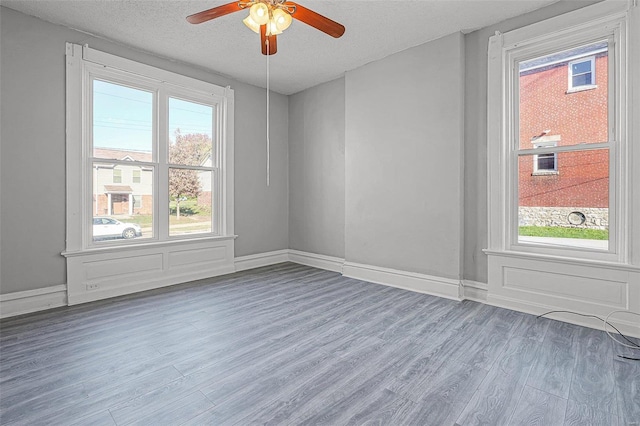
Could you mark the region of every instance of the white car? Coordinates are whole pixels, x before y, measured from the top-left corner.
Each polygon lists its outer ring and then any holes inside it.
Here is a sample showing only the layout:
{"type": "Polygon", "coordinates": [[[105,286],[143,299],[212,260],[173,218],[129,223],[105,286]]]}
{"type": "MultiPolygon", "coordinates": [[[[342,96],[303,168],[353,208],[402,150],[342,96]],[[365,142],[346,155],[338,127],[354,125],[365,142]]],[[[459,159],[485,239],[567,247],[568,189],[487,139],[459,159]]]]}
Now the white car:
{"type": "Polygon", "coordinates": [[[121,222],[115,219],[106,217],[93,217],[93,240],[113,238],[119,238],[130,239],[142,236],[142,232],[140,227],[138,224],[121,222]]]}

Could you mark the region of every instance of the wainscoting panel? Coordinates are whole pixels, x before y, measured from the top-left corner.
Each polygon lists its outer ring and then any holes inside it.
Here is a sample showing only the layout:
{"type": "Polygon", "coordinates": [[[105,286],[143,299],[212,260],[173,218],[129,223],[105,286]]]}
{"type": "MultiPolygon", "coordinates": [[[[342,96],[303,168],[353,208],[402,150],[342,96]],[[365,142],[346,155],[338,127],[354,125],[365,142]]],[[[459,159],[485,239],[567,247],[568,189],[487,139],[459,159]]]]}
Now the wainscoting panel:
{"type": "MultiPolygon", "coordinates": [[[[585,315],[592,315],[603,318],[613,311],[622,310],[640,313],[640,269],[628,266],[590,262],[527,258],[507,255],[501,256],[494,252],[489,254],[489,277],[487,303],[498,306],[535,314],[541,314],[553,310],[569,311],[585,315]]],[[[611,322],[622,331],[633,336],[640,336],[640,325],[632,316],[623,314],[612,317],[611,322]]],[[[577,324],[602,329],[604,321],[568,313],[557,313],[550,317],[577,324]]]]}
{"type": "Polygon", "coordinates": [[[503,270],[503,289],[510,294],[514,295],[520,292],[530,293],[532,299],[540,295],[545,301],[550,298],[563,299],[568,297],[580,302],[607,306],[614,309],[626,309],[628,288],[627,274],[623,273],[618,280],[612,280],[608,278],[612,273],[603,274],[601,270],[591,271],[600,277],[577,275],[573,275],[505,266],[503,270]]]}
{"type": "Polygon", "coordinates": [[[75,253],[65,253],[67,260],[67,288],[68,304],[72,305],[186,282],[234,272],[234,238],[222,239],[205,239],[198,241],[173,242],[135,246],[75,253]]]}

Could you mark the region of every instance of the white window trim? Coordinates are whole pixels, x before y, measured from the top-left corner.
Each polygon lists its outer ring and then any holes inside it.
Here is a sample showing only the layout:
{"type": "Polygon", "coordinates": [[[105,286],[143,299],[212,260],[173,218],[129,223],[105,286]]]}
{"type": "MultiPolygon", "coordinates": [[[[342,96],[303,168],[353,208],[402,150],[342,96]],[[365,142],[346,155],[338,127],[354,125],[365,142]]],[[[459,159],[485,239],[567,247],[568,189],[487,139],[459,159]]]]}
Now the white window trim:
{"type": "MultiPolygon", "coordinates": [[[[105,53],[88,47],[67,43],[66,48],[66,222],[66,249],[63,253],[67,263],[67,304],[72,305],[230,273],[234,271],[234,151],[234,93],[229,86],[225,88],[105,53]],[[105,72],[112,70],[126,71],[142,81],[153,81],[155,85],[161,84],[164,90],[175,92],[194,91],[189,97],[206,96],[216,97],[221,118],[217,136],[222,142],[215,157],[219,171],[217,187],[219,192],[214,202],[218,203],[219,217],[217,235],[207,234],[191,238],[165,237],[156,232],[159,237],[130,244],[118,244],[92,245],[89,236],[91,206],[92,172],[87,166],[90,155],[84,125],[87,108],[82,94],[88,70],[92,67],[102,67],[105,72]]],[[[156,185],[158,200],[154,207],[155,218],[159,218],[158,206],[168,207],[168,187],[163,184],[164,190],[156,185]]],[[[164,149],[160,142],[166,137],[166,130],[157,128],[159,149],[164,149]]],[[[132,164],[127,161],[107,160],[115,164],[132,164]]],[[[164,178],[155,173],[154,185],[164,178]]],[[[154,163],[142,163],[146,167],[155,167],[154,163]]]]}
{"type": "Polygon", "coordinates": [[[567,93],[597,88],[596,81],[596,77],[595,56],[591,55],[593,56],[584,57],[569,62],[567,68],[568,84],[568,88],[567,93]],[[592,80],[591,78],[592,83],[587,85],[583,85],[573,86],[573,78],[572,65],[576,63],[580,63],[588,61],[590,62],[592,80]]]}
{"type": "MultiPolygon", "coordinates": [[[[562,310],[604,317],[616,309],[640,313],[640,184],[640,121],[632,118],[640,114],[640,10],[637,0],[624,1],[606,1],[503,34],[498,33],[489,40],[488,108],[487,119],[488,153],[488,248],[484,251],[487,255],[488,277],[486,301],[490,304],[533,314],[562,310]],[[616,60],[610,60],[609,73],[616,72],[615,87],[609,86],[609,90],[617,90],[619,96],[609,110],[617,112],[609,119],[610,130],[617,138],[610,148],[615,170],[610,167],[610,182],[615,180],[614,203],[617,209],[614,215],[617,236],[613,253],[601,253],[560,250],[533,250],[512,244],[513,231],[503,225],[517,219],[509,201],[518,192],[514,190],[512,147],[514,129],[505,106],[511,95],[511,80],[516,77],[515,70],[509,69],[509,49],[529,42],[555,44],[552,39],[572,35],[579,29],[592,28],[618,31],[619,41],[608,53],[616,55],[624,51],[619,68],[611,69],[616,60]]],[[[624,333],[640,338],[640,324],[631,319],[614,319],[613,324],[624,333]]],[[[597,328],[602,328],[602,322],[574,315],[557,313],[552,318],[597,328]]],[[[576,148],[561,146],[553,149],[557,152],[568,152],[576,148]]],[[[587,144],[588,149],[605,148],[608,144],[587,144]]],[[[520,155],[536,153],[534,149],[520,151],[520,155]]],[[[577,37],[576,46],[584,41],[583,37],[577,37]]]]}
{"type": "MultiPolygon", "coordinates": [[[[154,242],[168,242],[174,239],[191,239],[225,237],[234,236],[233,217],[233,109],[234,97],[233,90],[215,85],[102,52],[88,47],[67,43],[67,50],[67,172],[67,253],[89,251],[93,248],[101,248],[110,244],[93,244],[90,237],[90,220],[92,213],[86,200],[93,195],[88,171],[85,166],[90,155],[86,152],[91,129],[85,126],[86,116],[90,110],[89,100],[83,96],[83,90],[89,90],[92,73],[117,83],[122,72],[127,73],[127,81],[135,80],[140,87],[151,89],[161,86],[160,90],[177,97],[188,95],[188,99],[210,103],[215,103],[220,125],[215,128],[217,145],[214,149],[214,157],[217,161],[213,168],[221,171],[220,176],[213,176],[214,209],[220,213],[212,227],[212,233],[189,236],[169,236],[167,226],[160,221],[159,211],[166,211],[168,207],[168,192],[166,186],[158,183],[166,181],[165,176],[160,176],[156,167],[159,158],[155,158],[147,165],[154,169],[154,197],[159,197],[154,209],[154,235],[152,239],[123,241],[112,245],[142,245],[154,242]]],[[[159,144],[155,152],[156,157],[166,148],[166,130],[159,126],[154,131],[159,144]]],[[[105,163],[121,163],[117,160],[105,160],[105,163]]]]}
{"type": "MultiPolygon", "coordinates": [[[[626,114],[628,110],[625,89],[631,77],[626,74],[627,64],[623,62],[620,69],[613,69],[614,60],[610,61],[610,73],[616,73],[616,86],[609,89],[618,91],[617,105],[610,104],[610,140],[614,144],[591,144],[584,146],[555,148],[556,152],[587,149],[609,148],[611,153],[610,170],[610,182],[615,188],[610,209],[610,223],[613,230],[610,240],[610,249],[606,253],[583,249],[531,246],[517,243],[517,206],[512,201],[517,195],[517,165],[514,159],[515,147],[510,146],[517,140],[517,126],[513,121],[513,117],[512,92],[516,87],[515,81],[517,72],[513,67],[514,62],[538,56],[556,47],[559,37],[565,43],[579,44],[593,40],[607,38],[612,31],[618,33],[619,41],[610,52],[610,58],[627,48],[627,12],[630,2],[605,2],[517,30],[491,37],[489,44],[489,74],[488,97],[489,243],[488,252],[518,251],[567,258],[596,260],[626,264],[640,247],[631,247],[632,242],[627,234],[633,219],[627,206],[628,201],[633,200],[632,188],[628,184],[629,147],[627,143],[629,131],[626,114]],[[511,224],[507,229],[503,224],[511,224]]],[[[520,150],[519,154],[536,153],[532,150],[520,150]]]]}

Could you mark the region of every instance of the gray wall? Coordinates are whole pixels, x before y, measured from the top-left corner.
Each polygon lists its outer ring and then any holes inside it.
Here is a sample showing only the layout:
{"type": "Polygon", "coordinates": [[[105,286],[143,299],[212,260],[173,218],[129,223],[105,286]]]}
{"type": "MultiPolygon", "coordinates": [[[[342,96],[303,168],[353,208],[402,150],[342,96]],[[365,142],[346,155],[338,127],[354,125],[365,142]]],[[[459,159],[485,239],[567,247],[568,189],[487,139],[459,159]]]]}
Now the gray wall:
{"type": "Polygon", "coordinates": [[[481,250],[486,247],[487,223],[486,117],[487,41],[496,30],[507,31],[592,4],[598,1],[562,1],[548,7],[465,35],[463,44],[458,33],[405,51],[349,72],[342,78],[288,97],[274,94],[271,98],[271,187],[265,187],[265,121],[253,124],[254,117],[264,117],[264,90],[228,79],[194,67],[155,57],[0,7],[1,31],[0,98],[0,294],[66,283],[65,261],[60,253],[65,247],[64,42],[73,42],[220,85],[232,85],[236,98],[235,192],[236,256],[288,248],[345,258],[350,261],[455,278],[460,277],[461,253],[464,279],[487,282],[487,261],[481,250]],[[464,116],[464,142],[461,146],[461,121],[464,116]],[[464,157],[464,181],[459,177],[464,157]],[[464,211],[464,227],[460,222],[460,211],[464,211]]]}
{"type": "Polygon", "coordinates": [[[289,247],[296,250],[344,258],[345,176],[344,164],[345,124],[345,102],[344,77],[292,95],[289,100],[289,210],[289,247]]]}
{"type": "Polygon", "coordinates": [[[2,294],[46,287],[66,283],[66,267],[64,258],[60,254],[65,248],[65,42],[88,44],[93,48],[222,86],[230,85],[235,91],[235,208],[236,256],[288,248],[288,97],[276,94],[271,97],[271,186],[267,188],[265,182],[265,90],[230,80],[200,69],[149,55],[0,7],[0,68],[1,117],[0,210],[0,278],[2,294]]]}
{"type": "Polygon", "coordinates": [[[345,206],[345,247],[346,261],[373,265],[449,278],[460,278],[462,265],[462,181],[464,57],[463,35],[458,33],[409,49],[346,73],[345,206]]]}
{"type": "Polygon", "coordinates": [[[506,32],[596,3],[599,1],[561,1],[543,9],[502,22],[465,35],[465,79],[464,83],[465,109],[465,134],[464,155],[465,159],[464,196],[464,263],[463,278],[470,280],[486,283],[488,279],[488,267],[486,255],[481,250],[487,248],[488,223],[487,190],[487,76],[488,64],[487,57],[489,36],[494,35],[495,31],[506,32]]]}

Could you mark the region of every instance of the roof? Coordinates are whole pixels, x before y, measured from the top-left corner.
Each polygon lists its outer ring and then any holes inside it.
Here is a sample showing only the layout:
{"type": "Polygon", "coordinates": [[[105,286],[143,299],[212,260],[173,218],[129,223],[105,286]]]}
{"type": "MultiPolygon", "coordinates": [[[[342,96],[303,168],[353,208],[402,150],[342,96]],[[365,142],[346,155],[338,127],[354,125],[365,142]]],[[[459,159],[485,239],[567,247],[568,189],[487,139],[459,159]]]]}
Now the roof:
{"type": "Polygon", "coordinates": [[[105,191],[105,193],[131,193],[134,191],[133,190],[130,186],[126,185],[104,185],[105,191]]]}
{"type": "Polygon", "coordinates": [[[121,149],[94,147],[94,158],[106,159],[125,160],[133,161],[152,162],[152,153],[147,151],[141,151],[121,149]]]}
{"type": "Polygon", "coordinates": [[[520,62],[519,67],[520,73],[523,73],[535,70],[539,71],[543,68],[545,69],[566,64],[571,61],[580,58],[600,54],[607,54],[608,46],[608,41],[602,41],[559,52],[549,55],[520,62]]]}

